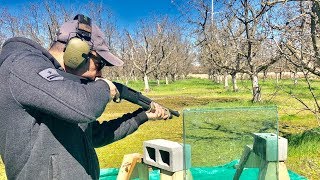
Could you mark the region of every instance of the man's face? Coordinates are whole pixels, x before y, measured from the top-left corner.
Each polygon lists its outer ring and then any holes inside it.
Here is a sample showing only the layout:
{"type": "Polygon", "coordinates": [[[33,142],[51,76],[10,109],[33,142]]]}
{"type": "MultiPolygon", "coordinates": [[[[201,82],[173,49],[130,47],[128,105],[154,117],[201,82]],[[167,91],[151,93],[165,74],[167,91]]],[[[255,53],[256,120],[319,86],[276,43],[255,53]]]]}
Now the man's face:
{"type": "Polygon", "coordinates": [[[91,51],[89,57],[88,62],[78,70],[77,71],[77,75],[81,76],[85,78],[89,78],[89,79],[93,80],[97,77],[101,77],[102,75],[102,71],[101,73],[102,68],[106,65],[103,62],[102,58],[94,51],[91,51]]]}

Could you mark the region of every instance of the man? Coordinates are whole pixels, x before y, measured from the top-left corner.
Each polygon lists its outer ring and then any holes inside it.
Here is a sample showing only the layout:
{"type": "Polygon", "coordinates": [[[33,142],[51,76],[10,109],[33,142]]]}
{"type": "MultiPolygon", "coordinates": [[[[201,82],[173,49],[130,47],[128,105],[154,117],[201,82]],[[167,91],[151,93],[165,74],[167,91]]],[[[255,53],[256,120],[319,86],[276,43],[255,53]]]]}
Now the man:
{"type": "Polygon", "coordinates": [[[95,120],[103,113],[107,103],[116,97],[118,92],[115,86],[111,81],[100,78],[102,66],[120,66],[124,63],[118,58],[110,53],[104,40],[104,36],[97,26],[91,23],[90,19],[80,14],[74,20],[64,23],[61,27],[58,34],[49,51],[45,50],[38,44],[26,38],[11,38],[4,43],[0,57],[0,125],[0,153],[6,169],[7,179],[99,179],[99,165],[94,147],[100,147],[121,139],[135,131],[138,127],[149,119],[164,119],[168,118],[163,108],[155,103],[155,109],[147,112],[141,109],[123,116],[117,119],[100,123],[95,120]],[[79,50],[73,48],[81,45],[79,50]],[[74,63],[75,60],[81,62],[74,63]]]}

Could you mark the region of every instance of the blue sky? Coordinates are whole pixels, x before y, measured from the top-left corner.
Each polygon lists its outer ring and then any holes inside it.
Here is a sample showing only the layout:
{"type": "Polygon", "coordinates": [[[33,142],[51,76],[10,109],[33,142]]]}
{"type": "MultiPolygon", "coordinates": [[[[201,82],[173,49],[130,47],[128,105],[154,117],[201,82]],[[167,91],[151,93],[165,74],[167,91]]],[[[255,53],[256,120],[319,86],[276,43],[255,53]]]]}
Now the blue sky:
{"type": "Polygon", "coordinates": [[[134,22],[140,19],[153,14],[165,14],[174,15],[178,14],[178,12],[171,2],[170,0],[120,0],[122,1],[116,0],[104,0],[104,4],[106,4],[115,14],[115,16],[126,22],[134,22]]]}
{"type": "MultiPolygon", "coordinates": [[[[95,2],[101,3],[106,7],[112,11],[119,26],[132,26],[136,25],[137,21],[151,15],[156,14],[158,15],[163,14],[168,14],[171,16],[177,15],[179,14],[175,6],[170,2],[173,0],[95,0],[95,2]]],[[[19,9],[29,2],[40,2],[40,0],[29,1],[27,0],[0,0],[1,7],[7,7],[11,10],[19,9]]],[[[83,4],[86,0],[56,0],[59,2],[66,4],[66,6],[73,4],[79,3],[83,4]]]]}

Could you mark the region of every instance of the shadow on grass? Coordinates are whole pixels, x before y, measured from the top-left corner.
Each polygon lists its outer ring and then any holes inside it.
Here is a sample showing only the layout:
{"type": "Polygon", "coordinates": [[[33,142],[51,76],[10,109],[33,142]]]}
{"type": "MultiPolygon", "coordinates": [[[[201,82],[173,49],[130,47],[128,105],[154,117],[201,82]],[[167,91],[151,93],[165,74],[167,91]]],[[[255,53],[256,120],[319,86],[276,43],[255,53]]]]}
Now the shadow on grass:
{"type": "Polygon", "coordinates": [[[289,135],[286,137],[288,140],[290,146],[300,146],[302,144],[310,142],[320,142],[320,127],[316,127],[318,128],[312,128],[314,129],[307,130],[300,134],[293,134],[289,135]]]}

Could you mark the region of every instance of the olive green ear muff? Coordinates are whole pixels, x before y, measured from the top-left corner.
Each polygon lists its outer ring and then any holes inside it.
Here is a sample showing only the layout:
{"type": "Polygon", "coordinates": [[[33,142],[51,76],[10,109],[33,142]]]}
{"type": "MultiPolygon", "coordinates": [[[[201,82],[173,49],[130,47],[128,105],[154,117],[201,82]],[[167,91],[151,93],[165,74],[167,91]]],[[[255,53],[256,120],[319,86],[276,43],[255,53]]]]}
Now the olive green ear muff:
{"type": "Polygon", "coordinates": [[[79,38],[72,38],[72,40],[71,38],[66,46],[63,58],[64,60],[64,64],[69,67],[73,69],[76,69],[88,58],[86,57],[90,51],[90,47],[86,41],[79,38]]]}
{"type": "Polygon", "coordinates": [[[66,44],[63,57],[64,61],[64,64],[70,68],[75,69],[77,69],[81,64],[85,63],[88,58],[88,55],[91,49],[91,48],[87,41],[91,40],[92,27],[91,26],[91,19],[81,14],[79,14],[74,17],[74,20],[77,20],[78,22],[76,30],[76,37],[70,38],[66,44]]]}

